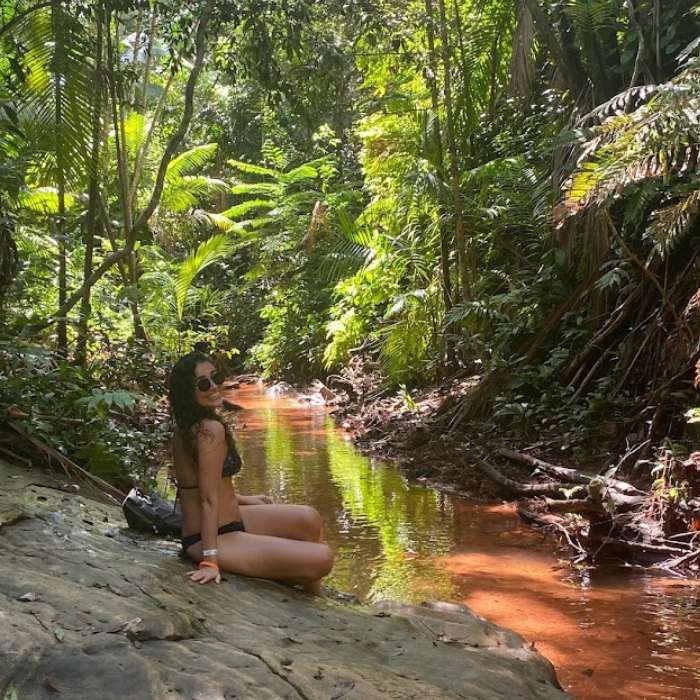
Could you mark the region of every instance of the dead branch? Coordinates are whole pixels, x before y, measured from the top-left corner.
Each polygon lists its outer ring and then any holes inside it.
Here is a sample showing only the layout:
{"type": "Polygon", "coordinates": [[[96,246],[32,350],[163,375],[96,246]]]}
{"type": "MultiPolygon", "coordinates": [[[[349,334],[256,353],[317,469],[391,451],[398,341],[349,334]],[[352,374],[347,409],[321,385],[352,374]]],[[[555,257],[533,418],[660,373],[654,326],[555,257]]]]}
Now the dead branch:
{"type": "Polygon", "coordinates": [[[594,479],[602,481],[606,487],[614,489],[622,494],[633,496],[642,496],[643,492],[632,485],[618,479],[596,475],[592,476],[586,475],[577,470],[554,465],[524,453],[517,452],[503,448],[498,450],[497,454],[512,460],[523,463],[538,469],[565,482],[582,484],[589,483],[594,479]]]}
{"type": "Polygon", "coordinates": [[[479,458],[475,458],[475,464],[482,473],[498,484],[510,491],[519,495],[560,495],[561,489],[565,488],[565,484],[558,482],[554,482],[539,484],[526,484],[515,481],[503,475],[494,467],[487,462],[479,458]]]}
{"type": "Polygon", "coordinates": [[[694,549],[694,550],[674,559],[670,559],[655,565],[655,568],[661,568],[667,570],[672,570],[688,564],[699,558],[700,558],[700,549],[694,549]]]}
{"type": "Polygon", "coordinates": [[[580,473],[578,470],[557,466],[534,457],[525,453],[513,451],[508,449],[502,448],[497,451],[497,454],[512,460],[526,464],[531,467],[539,469],[566,482],[573,483],[585,483],[591,479],[580,473]]]}
{"type": "Polygon", "coordinates": [[[81,467],[54,448],[26,431],[18,424],[13,421],[8,421],[8,425],[20,435],[31,443],[35,448],[48,457],[57,461],[62,467],[68,476],[76,476],[88,480],[110,499],[121,505],[126,495],[118,489],[112,485],[81,467]]]}

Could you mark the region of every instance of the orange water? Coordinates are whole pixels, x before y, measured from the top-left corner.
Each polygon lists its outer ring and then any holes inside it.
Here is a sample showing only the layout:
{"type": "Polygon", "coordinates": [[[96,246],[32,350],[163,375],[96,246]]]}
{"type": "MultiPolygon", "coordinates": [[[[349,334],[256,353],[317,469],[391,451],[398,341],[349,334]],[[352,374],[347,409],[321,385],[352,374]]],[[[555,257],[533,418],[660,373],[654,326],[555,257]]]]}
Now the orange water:
{"type": "Polygon", "coordinates": [[[337,551],[336,565],[327,583],[369,601],[387,597],[413,602],[437,599],[462,602],[494,622],[515,629],[552,661],[562,684],[576,699],[652,698],[700,698],[700,618],[700,587],[699,582],[662,578],[641,571],[623,568],[576,572],[557,558],[557,543],[522,525],[512,504],[482,504],[447,495],[406,481],[396,470],[358,454],[324,409],[290,399],[266,397],[261,385],[248,385],[229,393],[228,399],[245,407],[237,416],[237,437],[245,464],[236,484],[241,493],[268,493],[278,502],[314,504],[324,518],[327,542],[337,551]]]}

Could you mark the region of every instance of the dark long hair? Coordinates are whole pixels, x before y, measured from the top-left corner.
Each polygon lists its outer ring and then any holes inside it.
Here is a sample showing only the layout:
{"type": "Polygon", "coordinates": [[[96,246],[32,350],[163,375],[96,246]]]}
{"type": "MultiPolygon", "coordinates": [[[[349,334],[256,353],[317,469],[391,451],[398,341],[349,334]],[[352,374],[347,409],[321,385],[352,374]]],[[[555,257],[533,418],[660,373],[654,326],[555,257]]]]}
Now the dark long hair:
{"type": "Polygon", "coordinates": [[[197,461],[196,437],[199,431],[202,419],[210,419],[219,422],[224,426],[227,445],[231,448],[235,445],[231,429],[213,409],[202,406],[197,402],[195,392],[195,370],[197,365],[206,362],[215,363],[206,355],[199,352],[190,352],[181,358],[175,365],[171,371],[169,385],[169,400],[172,414],[178,433],[186,450],[196,465],[197,461]]]}

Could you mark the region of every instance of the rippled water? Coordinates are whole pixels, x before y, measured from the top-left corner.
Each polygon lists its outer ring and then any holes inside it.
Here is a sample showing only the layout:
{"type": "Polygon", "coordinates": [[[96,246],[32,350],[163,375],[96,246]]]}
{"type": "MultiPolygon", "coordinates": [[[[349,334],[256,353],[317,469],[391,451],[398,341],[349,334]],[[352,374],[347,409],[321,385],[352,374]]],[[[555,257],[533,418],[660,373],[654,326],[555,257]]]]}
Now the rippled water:
{"type": "Polygon", "coordinates": [[[292,399],[266,397],[260,385],[248,385],[231,393],[228,398],[244,407],[237,417],[237,437],[245,466],[236,483],[242,493],[269,493],[279,502],[312,504],[324,518],[327,542],[336,550],[336,565],[327,583],[369,601],[387,597],[413,602],[432,599],[462,602],[491,620],[518,631],[553,662],[563,686],[579,699],[643,698],[700,698],[700,586],[695,582],[664,579],[633,570],[611,570],[577,574],[557,560],[555,543],[521,524],[511,504],[480,504],[408,483],[395,469],[372,461],[355,450],[322,407],[305,406],[292,399]]]}

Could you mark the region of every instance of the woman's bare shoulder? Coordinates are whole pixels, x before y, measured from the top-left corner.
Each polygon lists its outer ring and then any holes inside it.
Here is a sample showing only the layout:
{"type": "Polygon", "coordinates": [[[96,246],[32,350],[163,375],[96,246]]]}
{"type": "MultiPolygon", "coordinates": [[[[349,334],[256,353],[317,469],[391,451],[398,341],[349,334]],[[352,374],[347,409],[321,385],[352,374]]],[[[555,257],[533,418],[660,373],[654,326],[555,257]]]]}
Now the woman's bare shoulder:
{"type": "Polygon", "coordinates": [[[199,425],[199,429],[197,433],[197,439],[200,444],[203,441],[210,443],[214,443],[225,442],[225,427],[221,422],[214,419],[203,419],[199,425]]]}

